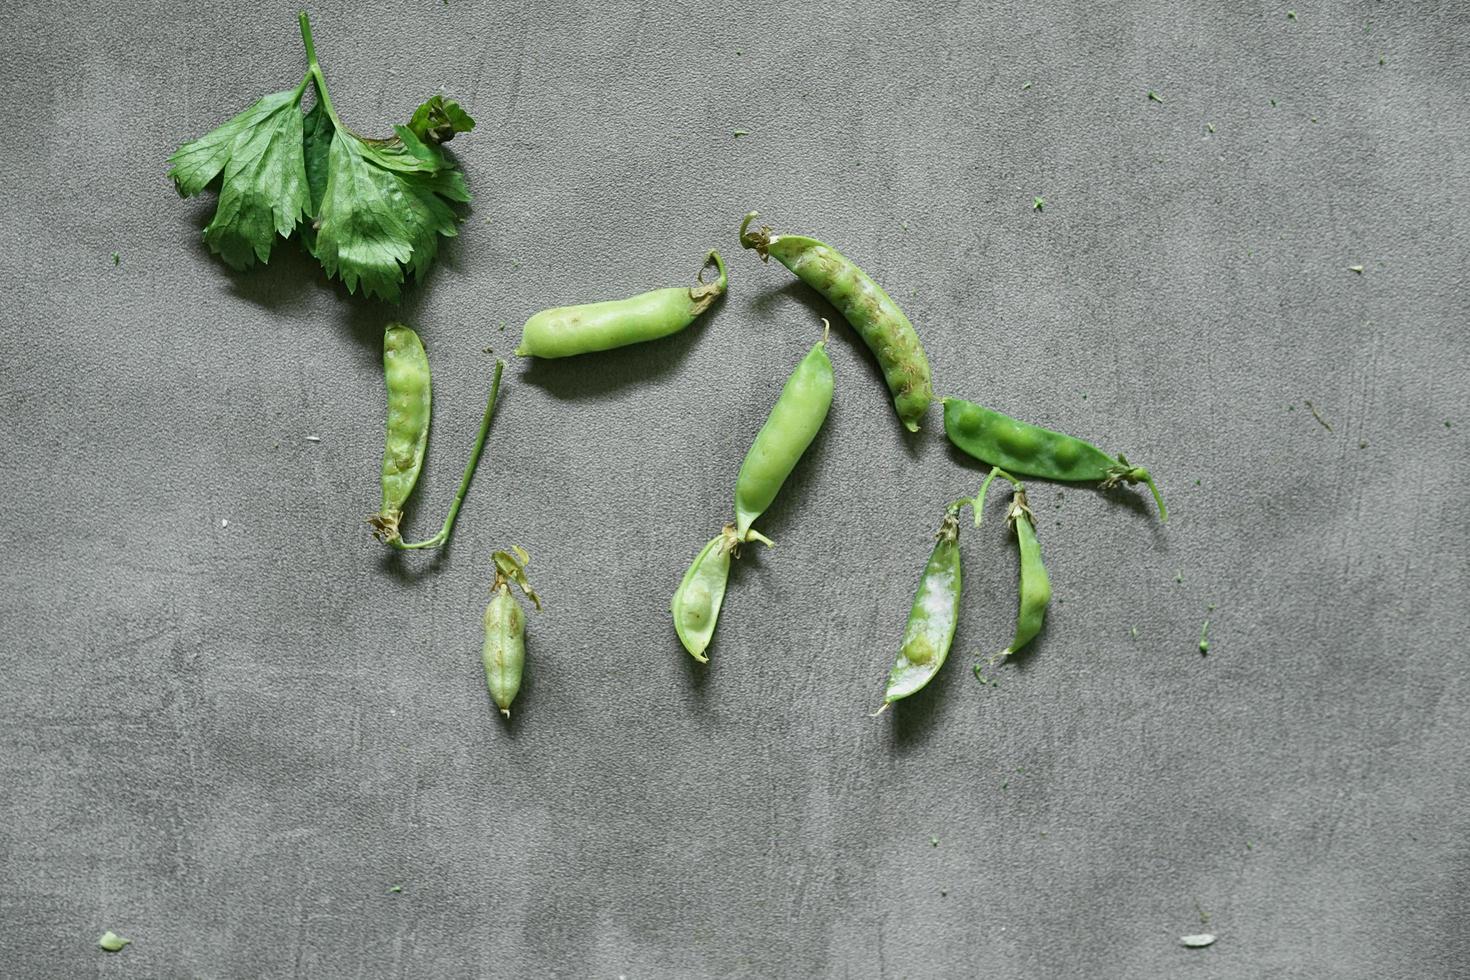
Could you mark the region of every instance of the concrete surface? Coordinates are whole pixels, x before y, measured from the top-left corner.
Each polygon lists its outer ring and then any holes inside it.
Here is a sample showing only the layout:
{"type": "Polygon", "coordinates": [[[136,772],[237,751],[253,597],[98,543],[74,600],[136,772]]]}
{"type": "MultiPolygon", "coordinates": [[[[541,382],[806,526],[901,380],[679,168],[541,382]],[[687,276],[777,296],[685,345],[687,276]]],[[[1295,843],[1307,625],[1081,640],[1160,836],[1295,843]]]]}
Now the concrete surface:
{"type": "Polygon", "coordinates": [[[802,5],[333,3],[313,7],[316,37],[339,107],[363,131],[382,132],[442,83],[464,98],[481,128],[455,145],[478,199],[460,240],[398,310],[349,298],[290,247],[267,269],[233,275],[198,244],[214,199],[178,200],[165,177],[165,156],[303,70],[293,5],[22,2],[8,7],[0,73],[7,131],[0,250],[3,489],[9,529],[0,594],[0,973],[10,977],[909,977],[1464,977],[1470,957],[1468,559],[1470,84],[1462,3],[1283,3],[802,5]],[[839,325],[832,346],[839,388],[827,427],[763,525],[780,545],[740,563],[707,669],[677,647],[666,604],[689,559],[726,519],[739,458],[827,308],[786,273],[735,247],[740,214],[841,246],[903,302],[928,345],[938,388],[1094,439],[1154,468],[1175,515],[1165,528],[1142,493],[1034,487],[1057,600],[1032,655],[980,686],[969,667],[1010,638],[1016,558],[998,517],[963,538],[969,587],[952,661],[926,693],[870,719],[943,503],[975,487],[980,470],[949,452],[934,413],[920,438],[903,436],[867,352],[839,325]],[[395,557],[368,536],[382,435],[381,325],[399,316],[421,326],[436,370],[437,418],[412,529],[436,526],[458,477],[489,381],[488,344],[507,353],[531,311],[687,281],[711,245],[731,259],[730,299],[683,337],[576,362],[511,366],[499,421],[451,551],[395,557]],[[523,544],[548,609],[531,620],[529,681],[509,727],[491,713],[478,656],[491,549],[523,544]],[[94,945],[105,928],[134,940],[115,956],[94,945]],[[1217,934],[1212,949],[1183,950],[1179,936],[1217,934]]]}

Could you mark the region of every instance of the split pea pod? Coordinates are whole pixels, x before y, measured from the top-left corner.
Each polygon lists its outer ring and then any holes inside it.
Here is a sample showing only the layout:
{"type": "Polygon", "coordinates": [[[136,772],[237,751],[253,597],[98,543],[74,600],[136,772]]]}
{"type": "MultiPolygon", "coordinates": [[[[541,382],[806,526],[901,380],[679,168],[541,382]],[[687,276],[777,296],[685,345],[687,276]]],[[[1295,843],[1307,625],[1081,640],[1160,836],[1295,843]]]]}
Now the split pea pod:
{"type": "Polygon", "coordinates": [[[525,613],[511,593],[510,585],[517,584],[538,610],[542,607],[539,597],[529,585],[524,571],[531,557],[524,549],[513,545],[513,552],[496,551],[493,556],[497,572],[491,587],[492,596],[483,616],[484,640],[482,656],[488,690],[496,706],[506,718],[510,718],[510,706],[520,689],[525,661],[525,613]]]}
{"type": "Polygon", "coordinates": [[[710,251],[704,265],[714,264],[718,271],[717,280],[704,283],[702,267],[696,286],[656,289],[625,299],[549,309],[535,314],[525,323],[517,355],[556,358],[610,349],[669,336],[686,328],[727,290],[727,276],[724,263],[718,252],[710,251]]]}
{"type": "Polygon", "coordinates": [[[834,383],[831,363],[825,349],[829,325],[825,319],[823,337],[793,370],[762,428],[756,437],[741,466],[735,489],[736,537],[742,542],[752,535],[751,524],[768,508],[825,421],[832,401],[834,383]]]}
{"type": "Polygon", "coordinates": [[[672,600],[671,610],[677,635],[688,653],[703,664],[708,662],[706,651],[712,639],[727,586],[732,557],[739,544],[733,525],[727,525],[721,533],[704,546],[686,572],[672,600]]]}
{"type": "Polygon", "coordinates": [[[809,237],[789,235],[772,235],[769,226],[749,232],[749,225],[759,212],[747,213],[739,230],[742,247],[755,250],[764,262],[773,255],[795,275],[824,296],[854,328],[879,362],[900,420],[909,431],[916,431],[933,398],[930,368],[924,349],[912,324],[891,297],[859,267],[829,245],[809,237]]]}
{"type": "Polygon", "coordinates": [[[409,543],[403,541],[400,529],[404,506],[418,479],[426,452],[431,416],[431,377],[426,352],[417,334],[408,327],[397,323],[386,328],[384,339],[384,367],[388,401],[384,457],[381,468],[381,510],[367,519],[380,541],[403,551],[438,547],[449,540],[483,451],[497,405],[504,361],[496,360],[491,388],[475,442],[457,490],[439,532],[425,540],[409,543]]]}
{"type": "Polygon", "coordinates": [[[1121,453],[1115,459],[1091,444],[1067,434],[1022,422],[981,405],[955,398],[943,398],[945,432],[953,445],[982,462],[1017,474],[1064,482],[1099,482],[1104,489],[1123,483],[1146,483],[1156,501],[1162,521],[1167,521],[1167,511],[1162,497],[1147,468],[1131,465],[1121,453]]]}
{"type": "Polygon", "coordinates": [[[890,672],[881,711],[893,702],[912,695],[926,686],[944,664],[950,649],[958,620],[962,586],[958,517],[965,500],[949,505],[936,536],[936,543],[922,574],[907,620],[902,647],[890,672]]]}
{"type": "Polygon", "coordinates": [[[1016,533],[1019,555],[1019,597],[1017,621],[1014,637],[1008,646],[993,659],[997,663],[1016,653],[1038,635],[1043,625],[1052,592],[1048,574],[1043,564],[1036,534],[1034,514],[1028,506],[1025,490],[1017,486],[1006,518],[1016,533]]]}

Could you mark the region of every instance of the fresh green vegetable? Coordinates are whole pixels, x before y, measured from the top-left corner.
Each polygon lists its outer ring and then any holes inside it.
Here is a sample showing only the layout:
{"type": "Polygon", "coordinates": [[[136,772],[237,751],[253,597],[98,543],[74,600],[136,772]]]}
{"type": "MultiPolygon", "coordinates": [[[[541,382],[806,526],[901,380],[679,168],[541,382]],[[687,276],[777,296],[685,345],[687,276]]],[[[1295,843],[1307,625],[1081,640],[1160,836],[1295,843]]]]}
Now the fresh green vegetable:
{"type": "Polygon", "coordinates": [[[496,551],[493,556],[496,572],[491,588],[492,598],[485,611],[483,621],[485,636],[482,655],[488,689],[493,701],[506,718],[510,718],[510,706],[520,689],[525,661],[525,613],[511,594],[510,585],[516,584],[539,612],[542,602],[527,580],[524,569],[530,562],[529,554],[518,546],[512,546],[512,552],[496,551]]]}
{"type": "Polygon", "coordinates": [[[732,524],[727,526],[700,551],[686,572],[672,599],[671,610],[677,635],[688,653],[703,664],[708,662],[706,651],[712,639],[726,590],[732,557],[741,543],[732,524]]]}
{"type": "Polygon", "coordinates": [[[829,325],[825,319],[823,337],[791,373],[768,417],[742,463],[735,489],[736,534],[741,541],[746,540],[755,519],[768,508],[825,421],[831,404],[834,383],[831,363],[825,349],[829,325]]]}
{"type": "Polygon", "coordinates": [[[704,284],[701,268],[698,285],[654,290],[626,299],[544,310],[527,319],[516,355],[555,358],[610,349],[669,336],[687,327],[726,291],[727,273],[722,259],[716,251],[710,251],[705,265],[712,263],[719,269],[716,281],[704,284]]]}
{"type": "Polygon", "coordinates": [[[330,276],[340,277],[349,290],[396,301],[407,271],[421,279],[437,253],[439,236],[455,236],[458,218],[451,205],[471,200],[462,173],[439,148],[457,133],[472,130],[475,122],[454,102],[438,94],[417,108],[408,126],[396,126],[393,138],[362,138],[345,127],[335,108],[318,61],[307,16],[303,10],[299,22],[309,66],[297,88],[268,95],[215,130],[180,147],[170,158],[172,177],[181,195],[189,198],[218,183],[217,212],[202,234],[210,249],[236,270],[268,262],[277,238],[288,239],[300,226],[304,244],[330,276]],[[304,117],[299,107],[308,85],[315,87],[316,104],[304,117]]]}
{"type": "Polygon", "coordinates": [[[440,530],[431,538],[407,544],[402,540],[400,528],[405,503],[415,487],[423,463],[431,418],[431,377],[426,352],[417,334],[407,326],[393,323],[384,332],[384,364],[388,403],[384,455],[381,470],[381,508],[367,520],[383,543],[402,550],[433,549],[448,541],[481,457],[495,411],[504,363],[497,359],[490,393],[475,442],[458,488],[440,530]]]}
{"type": "Polygon", "coordinates": [[[1121,453],[1115,460],[1089,443],[1063,433],[1022,422],[983,406],[956,398],[944,398],[943,403],[946,435],[955,446],[980,461],[1019,474],[1066,482],[1099,481],[1105,489],[1123,482],[1130,484],[1144,483],[1149,487],[1158,506],[1162,522],[1167,520],[1167,509],[1148,469],[1131,465],[1121,453]]]}
{"type": "Polygon", "coordinates": [[[928,359],[914,327],[888,294],[863,271],[835,249],[810,237],[771,234],[769,226],[752,232],[747,229],[758,212],[747,213],[739,229],[742,247],[755,250],[764,262],[772,256],[833,304],[862,338],[879,362],[900,420],[909,431],[916,431],[933,398],[928,359]]]}
{"type": "Polygon", "coordinates": [[[1019,583],[1019,609],[1014,637],[1011,642],[995,659],[997,663],[1015,654],[1034,638],[1041,630],[1052,593],[1048,575],[1042,561],[1035,530],[1035,518],[1027,503],[1025,489],[1016,488],[1007,517],[1016,534],[1020,560],[1019,583]]]}
{"type": "Polygon", "coordinates": [[[962,590],[958,514],[965,501],[958,501],[948,506],[936,536],[936,543],[922,574],[908,617],[901,649],[890,672],[881,711],[889,705],[922,689],[937,673],[947,658],[957,623],[962,590]]]}

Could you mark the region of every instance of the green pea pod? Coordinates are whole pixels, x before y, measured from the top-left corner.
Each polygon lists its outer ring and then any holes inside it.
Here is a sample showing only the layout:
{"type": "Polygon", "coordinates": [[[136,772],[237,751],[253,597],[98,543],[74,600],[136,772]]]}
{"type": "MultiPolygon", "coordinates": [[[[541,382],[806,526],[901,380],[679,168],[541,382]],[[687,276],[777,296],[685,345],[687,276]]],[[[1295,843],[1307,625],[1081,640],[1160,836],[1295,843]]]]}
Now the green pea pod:
{"type": "Polygon", "coordinates": [[[1152,493],[1160,512],[1161,521],[1167,522],[1167,511],[1162,497],[1148,470],[1134,466],[1120,453],[1115,460],[1091,444],[1070,435],[1022,422],[983,406],[956,398],[943,398],[946,435],[956,447],[982,462],[1017,474],[1064,482],[1098,482],[1106,489],[1121,483],[1145,483],[1152,493]]]}
{"type": "Polygon", "coordinates": [[[533,315],[525,324],[516,355],[555,358],[606,350],[669,336],[686,328],[727,290],[727,276],[724,262],[717,252],[711,250],[705,264],[713,262],[719,271],[714,283],[703,283],[703,268],[697,286],[657,289],[627,299],[548,309],[533,315]]]}
{"type": "Polygon", "coordinates": [[[1016,489],[1007,515],[1008,521],[1016,532],[1020,560],[1019,583],[1019,606],[1016,628],[1013,640],[993,661],[997,663],[1016,653],[1037,636],[1043,625],[1052,592],[1048,574],[1042,562],[1039,544],[1036,536],[1034,515],[1028,505],[1024,489],[1016,489]]]}
{"type": "Polygon", "coordinates": [[[511,553],[501,551],[495,552],[496,575],[491,587],[492,598],[486,608],[483,621],[485,635],[482,654],[488,690],[495,704],[506,718],[510,718],[510,706],[520,689],[525,661],[525,613],[510,592],[510,584],[518,585],[539,611],[541,604],[539,597],[529,585],[524,570],[530,559],[529,555],[517,545],[511,553]]]}
{"type": "Polygon", "coordinates": [[[728,525],[723,531],[704,546],[686,572],[672,599],[671,610],[677,635],[688,653],[703,664],[709,661],[705,653],[712,639],[726,590],[732,556],[739,544],[733,525],[728,525]]]}
{"type": "Polygon", "coordinates": [[[381,469],[381,509],[369,519],[378,537],[385,542],[397,540],[404,506],[420,475],[428,438],[432,397],[430,371],[426,351],[416,332],[403,324],[390,324],[385,331],[383,341],[383,359],[388,406],[385,446],[381,469]]]}
{"type": "Polygon", "coordinates": [[[769,226],[753,232],[747,229],[758,212],[747,213],[739,231],[742,247],[755,250],[764,262],[773,255],[795,275],[824,296],[854,328],[879,362],[900,420],[909,431],[916,431],[933,398],[930,369],[925,351],[913,326],[892,298],[858,266],[829,245],[809,237],[771,234],[769,226]]]}
{"type": "Polygon", "coordinates": [[[825,349],[828,325],[824,319],[824,335],[792,372],[775,404],[742,463],[735,490],[736,535],[739,540],[747,540],[753,521],[771,505],[785,481],[820,429],[829,411],[833,393],[833,376],[831,363],[825,349]]]}
{"type": "Polygon", "coordinates": [[[962,585],[958,519],[963,500],[948,507],[936,536],[937,540],[920,580],[911,608],[905,630],[903,644],[890,673],[881,711],[889,705],[922,689],[937,673],[947,658],[958,620],[962,585]]]}

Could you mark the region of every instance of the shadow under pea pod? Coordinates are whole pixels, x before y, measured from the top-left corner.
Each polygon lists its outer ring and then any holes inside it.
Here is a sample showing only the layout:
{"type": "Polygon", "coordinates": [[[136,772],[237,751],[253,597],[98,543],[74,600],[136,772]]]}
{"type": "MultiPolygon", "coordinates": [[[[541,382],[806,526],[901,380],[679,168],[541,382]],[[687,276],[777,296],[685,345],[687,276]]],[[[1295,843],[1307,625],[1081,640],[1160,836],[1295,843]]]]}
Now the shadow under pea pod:
{"type": "Polygon", "coordinates": [[[684,330],[726,294],[728,280],[724,261],[717,251],[710,251],[694,286],[656,289],[629,298],[542,310],[526,320],[516,355],[533,358],[524,378],[561,399],[593,397],[667,373],[677,367],[687,354],[696,336],[684,330]],[[594,360],[578,358],[564,367],[545,365],[543,361],[599,352],[613,352],[594,360]],[[618,349],[680,334],[676,342],[631,352],[618,349]],[[719,270],[714,282],[704,283],[705,269],[712,264],[719,270]]]}

